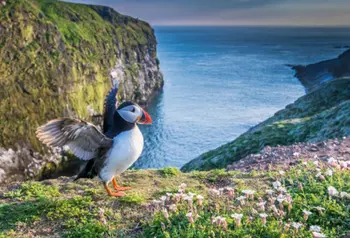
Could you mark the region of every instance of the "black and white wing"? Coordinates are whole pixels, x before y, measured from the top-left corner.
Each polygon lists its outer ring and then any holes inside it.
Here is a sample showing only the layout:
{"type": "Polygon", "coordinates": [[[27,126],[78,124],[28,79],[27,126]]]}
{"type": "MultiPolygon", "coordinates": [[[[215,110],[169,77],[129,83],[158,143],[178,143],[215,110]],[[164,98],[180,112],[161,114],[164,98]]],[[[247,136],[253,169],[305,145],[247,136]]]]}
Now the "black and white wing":
{"type": "Polygon", "coordinates": [[[105,99],[104,105],[104,109],[103,128],[103,133],[106,133],[113,125],[113,117],[116,110],[116,104],[117,102],[116,97],[118,90],[118,86],[117,84],[113,86],[107,95],[105,99]]]}
{"type": "Polygon", "coordinates": [[[50,121],[44,125],[39,127],[36,132],[37,138],[44,143],[49,146],[56,147],[62,147],[67,145],[77,157],[83,160],[88,160],[92,159],[96,157],[100,148],[110,148],[113,144],[113,140],[109,138],[104,135],[92,124],[82,120],[73,119],[69,118],[60,118],[50,121]]]}

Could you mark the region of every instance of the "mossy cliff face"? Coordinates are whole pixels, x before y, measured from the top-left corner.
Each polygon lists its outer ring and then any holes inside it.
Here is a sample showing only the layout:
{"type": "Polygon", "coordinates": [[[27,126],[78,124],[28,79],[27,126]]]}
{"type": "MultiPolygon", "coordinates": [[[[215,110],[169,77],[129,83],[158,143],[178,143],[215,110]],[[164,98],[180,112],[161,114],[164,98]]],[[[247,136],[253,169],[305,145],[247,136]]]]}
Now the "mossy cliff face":
{"type": "Polygon", "coordinates": [[[257,153],[266,146],[291,145],[297,142],[310,142],[323,141],[330,138],[337,138],[350,135],[350,78],[344,78],[331,81],[323,85],[317,90],[302,97],[282,110],[278,112],[272,117],[263,122],[242,135],[235,140],[214,150],[208,152],[191,161],[182,167],[182,171],[199,170],[209,170],[215,168],[223,168],[235,161],[237,161],[250,154],[257,153]]]}
{"type": "MultiPolygon", "coordinates": [[[[131,100],[144,104],[162,87],[163,81],[156,56],[156,41],[153,29],[145,22],[126,16],[122,15],[107,7],[85,5],[46,0],[10,0],[0,6],[0,132],[0,147],[7,149],[11,148],[16,151],[25,148],[34,159],[34,152],[46,152],[35,136],[35,128],[50,119],[60,116],[72,116],[90,120],[92,114],[102,114],[103,100],[111,85],[111,78],[121,82],[118,100],[131,100]]],[[[0,158],[7,152],[1,151],[0,158]]],[[[5,174],[1,166],[0,173],[5,174]]],[[[18,160],[10,163],[19,163],[18,160]]]]}

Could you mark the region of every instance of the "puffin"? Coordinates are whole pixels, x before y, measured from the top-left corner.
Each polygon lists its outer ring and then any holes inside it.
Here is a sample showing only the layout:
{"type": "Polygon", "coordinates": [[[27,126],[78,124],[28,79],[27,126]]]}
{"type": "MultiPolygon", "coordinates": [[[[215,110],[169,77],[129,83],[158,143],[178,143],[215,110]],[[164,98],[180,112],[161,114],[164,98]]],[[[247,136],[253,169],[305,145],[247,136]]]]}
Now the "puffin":
{"type": "Polygon", "coordinates": [[[45,144],[52,147],[61,147],[68,146],[74,155],[80,159],[86,161],[85,165],[75,179],[86,178],[93,178],[98,176],[103,183],[105,189],[110,196],[118,197],[126,195],[123,191],[130,190],[132,187],[127,187],[119,186],[115,177],[125,171],[138,159],[142,152],[144,143],[143,135],[139,129],[137,124],[152,124],[152,120],[149,114],[136,103],[128,101],[124,102],[117,106],[116,96],[118,91],[118,85],[114,85],[107,95],[104,102],[103,125],[102,131],[92,123],[82,120],[70,118],[59,118],[52,120],[37,128],[36,133],[38,139],[45,144]],[[112,181],[115,191],[110,190],[109,185],[112,181]]]}

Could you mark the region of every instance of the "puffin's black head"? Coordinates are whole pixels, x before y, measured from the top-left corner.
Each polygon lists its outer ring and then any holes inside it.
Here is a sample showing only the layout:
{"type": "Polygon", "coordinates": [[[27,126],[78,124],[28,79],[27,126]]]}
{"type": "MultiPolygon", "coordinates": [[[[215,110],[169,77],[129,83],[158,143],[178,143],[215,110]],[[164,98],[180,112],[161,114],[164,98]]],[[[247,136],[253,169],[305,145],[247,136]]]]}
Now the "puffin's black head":
{"type": "Polygon", "coordinates": [[[122,118],[126,121],[130,123],[147,124],[152,124],[152,120],[149,114],[138,105],[136,103],[130,102],[126,101],[128,102],[123,102],[117,109],[117,111],[122,118]]]}

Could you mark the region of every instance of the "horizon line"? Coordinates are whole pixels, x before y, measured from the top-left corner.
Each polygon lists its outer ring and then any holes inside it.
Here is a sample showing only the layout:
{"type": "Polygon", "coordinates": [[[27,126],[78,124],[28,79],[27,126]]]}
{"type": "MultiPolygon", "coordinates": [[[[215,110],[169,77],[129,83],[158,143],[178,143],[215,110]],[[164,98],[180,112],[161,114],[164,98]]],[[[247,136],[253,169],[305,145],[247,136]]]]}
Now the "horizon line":
{"type": "Polygon", "coordinates": [[[309,28],[307,27],[324,28],[350,28],[350,25],[291,25],[293,24],[278,25],[270,24],[272,25],[262,24],[235,24],[152,24],[150,23],[152,27],[302,27],[309,28]]]}

